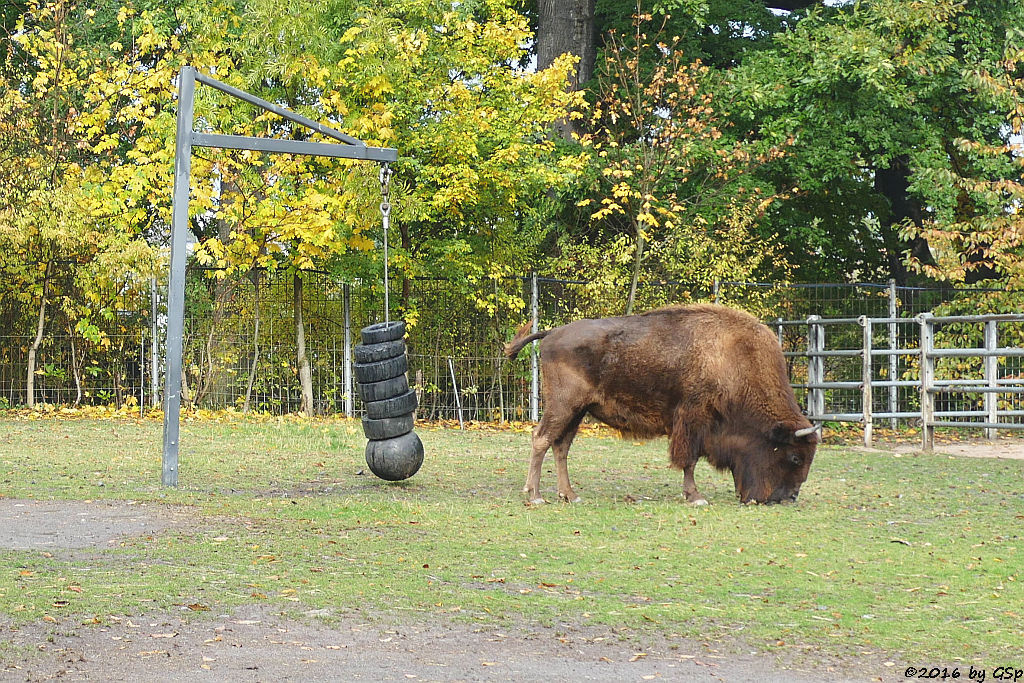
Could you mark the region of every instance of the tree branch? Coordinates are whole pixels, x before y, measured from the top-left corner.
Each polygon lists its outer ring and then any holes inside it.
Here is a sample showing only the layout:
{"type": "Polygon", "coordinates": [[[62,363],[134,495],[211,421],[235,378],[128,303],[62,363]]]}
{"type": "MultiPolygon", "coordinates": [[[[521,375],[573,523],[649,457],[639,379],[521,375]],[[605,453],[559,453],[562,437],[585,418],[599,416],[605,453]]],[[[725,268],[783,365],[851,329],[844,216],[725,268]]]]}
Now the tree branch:
{"type": "Polygon", "coordinates": [[[769,8],[790,11],[801,9],[805,9],[814,5],[822,4],[823,0],[766,0],[764,4],[769,8]]]}

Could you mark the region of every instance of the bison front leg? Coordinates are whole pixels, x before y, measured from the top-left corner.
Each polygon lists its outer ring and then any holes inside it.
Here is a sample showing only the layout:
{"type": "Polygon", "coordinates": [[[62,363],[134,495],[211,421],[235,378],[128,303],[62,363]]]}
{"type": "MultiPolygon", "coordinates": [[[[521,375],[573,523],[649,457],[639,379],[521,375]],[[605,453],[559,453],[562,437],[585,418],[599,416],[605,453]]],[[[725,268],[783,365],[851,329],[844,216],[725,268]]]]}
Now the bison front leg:
{"type": "Polygon", "coordinates": [[[682,469],[684,475],[683,488],[687,501],[695,506],[708,505],[707,501],[697,488],[694,476],[695,465],[699,459],[703,441],[699,432],[694,430],[692,425],[685,415],[678,415],[675,420],[669,442],[670,458],[671,465],[677,469],[682,469]]]}
{"type": "Polygon", "coordinates": [[[708,505],[708,501],[704,497],[698,490],[695,483],[694,470],[696,462],[695,461],[684,468],[684,484],[683,482],[684,493],[688,502],[696,506],[708,505]]]}

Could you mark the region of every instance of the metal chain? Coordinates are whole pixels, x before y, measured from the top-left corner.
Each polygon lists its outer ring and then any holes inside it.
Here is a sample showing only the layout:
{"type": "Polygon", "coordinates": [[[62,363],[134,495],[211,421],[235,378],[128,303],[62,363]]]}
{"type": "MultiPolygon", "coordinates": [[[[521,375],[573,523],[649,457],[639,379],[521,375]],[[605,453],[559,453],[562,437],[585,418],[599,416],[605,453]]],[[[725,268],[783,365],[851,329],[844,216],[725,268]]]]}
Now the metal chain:
{"type": "Polygon", "coordinates": [[[380,206],[383,228],[383,249],[384,271],[383,277],[384,293],[384,323],[390,322],[389,288],[388,239],[388,234],[390,226],[390,214],[391,210],[390,195],[390,182],[393,172],[389,163],[385,162],[381,165],[379,177],[381,187],[382,201],[380,206]]]}
{"type": "Polygon", "coordinates": [[[394,172],[389,163],[385,162],[381,166],[379,174],[379,178],[381,187],[382,202],[380,208],[383,217],[389,216],[391,208],[390,199],[390,184],[391,178],[394,172]]]}

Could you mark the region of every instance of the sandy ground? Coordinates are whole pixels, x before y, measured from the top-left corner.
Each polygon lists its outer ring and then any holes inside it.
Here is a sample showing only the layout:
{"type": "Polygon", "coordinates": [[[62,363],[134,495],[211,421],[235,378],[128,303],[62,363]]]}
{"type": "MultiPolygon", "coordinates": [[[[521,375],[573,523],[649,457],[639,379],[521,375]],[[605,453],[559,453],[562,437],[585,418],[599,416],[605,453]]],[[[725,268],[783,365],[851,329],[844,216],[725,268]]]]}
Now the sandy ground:
{"type": "MultiPolygon", "coordinates": [[[[940,440],[935,443],[933,453],[937,455],[947,455],[973,457],[984,457],[1002,459],[1024,459],[1024,439],[1003,437],[992,441],[980,440],[944,442],[940,440]]],[[[921,442],[907,442],[887,443],[883,441],[876,441],[875,448],[871,449],[862,449],[883,452],[895,452],[901,454],[922,453],[921,442]]]]}
{"type": "MultiPolygon", "coordinates": [[[[793,682],[903,680],[904,669],[891,662],[822,661],[811,654],[794,665],[735,643],[725,644],[661,637],[640,644],[627,639],[628,634],[597,630],[570,623],[556,627],[479,628],[459,622],[433,619],[429,622],[352,614],[303,613],[288,615],[263,607],[251,607],[229,614],[168,613],[110,617],[101,625],[39,623],[16,628],[0,614],[0,638],[8,644],[0,664],[0,679],[12,681],[540,681],[563,680],[600,681],[789,681],[793,682]]],[[[0,498],[0,548],[49,552],[88,552],[114,544],[126,536],[155,534],[190,522],[188,513],[153,504],[28,501],[0,498]]],[[[978,457],[1024,458],[1024,441],[1000,440],[995,442],[940,443],[935,454],[978,457]]],[[[907,454],[921,451],[917,444],[880,444],[881,448],[907,454]]]]}

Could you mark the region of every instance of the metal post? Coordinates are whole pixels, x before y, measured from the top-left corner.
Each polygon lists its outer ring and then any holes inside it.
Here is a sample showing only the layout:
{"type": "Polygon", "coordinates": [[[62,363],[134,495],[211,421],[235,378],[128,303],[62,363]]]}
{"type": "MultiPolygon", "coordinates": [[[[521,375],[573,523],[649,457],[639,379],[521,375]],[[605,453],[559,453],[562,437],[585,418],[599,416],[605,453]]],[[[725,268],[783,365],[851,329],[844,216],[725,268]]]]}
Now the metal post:
{"type": "Polygon", "coordinates": [[[344,408],[346,416],[350,418],[354,416],[354,404],[352,374],[352,339],[351,316],[351,287],[346,282],[343,286],[344,345],[343,356],[343,378],[344,408]]]}
{"type": "Polygon", "coordinates": [[[151,370],[151,404],[152,408],[158,408],[160,404],[159,389],[159,330],[158,321],[159,305],[158,282],[156,277],[152,277],[150,281],[151,291],[151,370]]]}
{"type": "Polygon", "coordinates": [[[175,149],[175,169],[172,214],[170,266],[168,289],[164,425],[163,434],[163,456],[161,481],[164,486],[176,486],[178,478],[179,440],[182,370],[186,247],[188,220],[195,79],[195,68],[186,66],[180,70],[175,149]]]}
{"type": "Polygon", "coordinates": [[[807,413],[813,419],[816,414],[814,408],[816,403],[814,386],[820,382],[816,375],[816,368],[817,370],[815,351],[816,353],[816,339],[815,328],[812,323],[813,316],[807,320],[808,327],[807,330],[807,392],[806,396],[807,406],[807,413]]]}
{"type": "Polygon", "coordinates": [[[935,396],[932,391],[934,386],[934,359],[932,355],[934,340],[934,327],[931,320],[931,314],[925,313],[918,316],[920,327],[920,376],[921,386],[920,393],[922,428],[922,451],[931,452],[934,448],[934,428],[935,396]]]}
{"type": "Polygon", "coordinates": [[[862,362],[862,412],[864,424],[864,445],[869,448],[873,445],[873,423],[872,410],[873,406],[872,383],[872,320],[866,316],[860,316],[858,322],[863,327],[862,362]]]}
{"type": "MultiPolygon", "coordinates": [[[[889,319],[895,319],[898,314],[898,306],[896,282],[894,279],[889,279],[889,319]]],[[[896,322],[890,322],[888,326],[889,346],[890,351],[895,351],[898,347],[898,327],[896,322]]],[[[890,386],[888,392],[889,412],[894,413],[898,412],[898,386],[890,386]]],[[[888,359],[889,363],[889,381],[896,381],[898,372],[898,359],[895,354],[891,354],[888,359]]],[[[890,419],[890,427],[895,431],[898,427],[898,421],[895,417],[890,419]]]]}
{"type": "Polygon", "coordinates": [[[720,280],[716,277],[713,281],[713,303],[718,304],[720,297],[720,280]]]}
{"type": "Polygon", "coordinates": [[[144,334],[140,332],[140,344],[139,391],[139,403],[140,419],[144,418],[145,414],[145,407],[144,403],[146,371],[146,342],[144,334]]]}
{"type": "MultiPolygon", "coordinates": [[[[531,346],[531,384],[530,407],[530,419],[534,422],[539,421],[539,378],[538,355],[538,345],[535,340],[531,346]]],[[[539,328],[539,292],[537,275],[534,271],[531,275],[531,302],[532,332],[536,333],[539,328]]]]}
{"type": "MultiPolygon", "coordinates": [[[[987,387],[994,389],[998,384],[998,357],[993,353],[998,346],[998,333],[996,320],[985,321],[984,336],[984,349],[992,355],[987,355],[984,360],[984,377],[987,387]]],[[[995,425],[998,421],[998,394],[994,392],[984,393],[984,406],[988,423],[995,425]]],[[[998,436],[998,430],[994,428],[986,428],[985,433],[986,439],[995,440],[998,436]]]]}
{"type": "Polygon", "coordinates": [[[448,362],[454,395],[456,404],[457,416],[460,427],[460,430],[464,430],[463,415],[460,396],[455,373],[453,359],[448,356],[448,362]]]}
{"type": "Polygon", "coordinates": [[[818,323],[820,316],[812,315],[807,319],[808,329],[808,385],[808,411],[813,418],[825,414],[825,395],[823,387],[818,386],[825,381],[824,358],[819,354],[825,348],[824,327],[818,323]]]}

